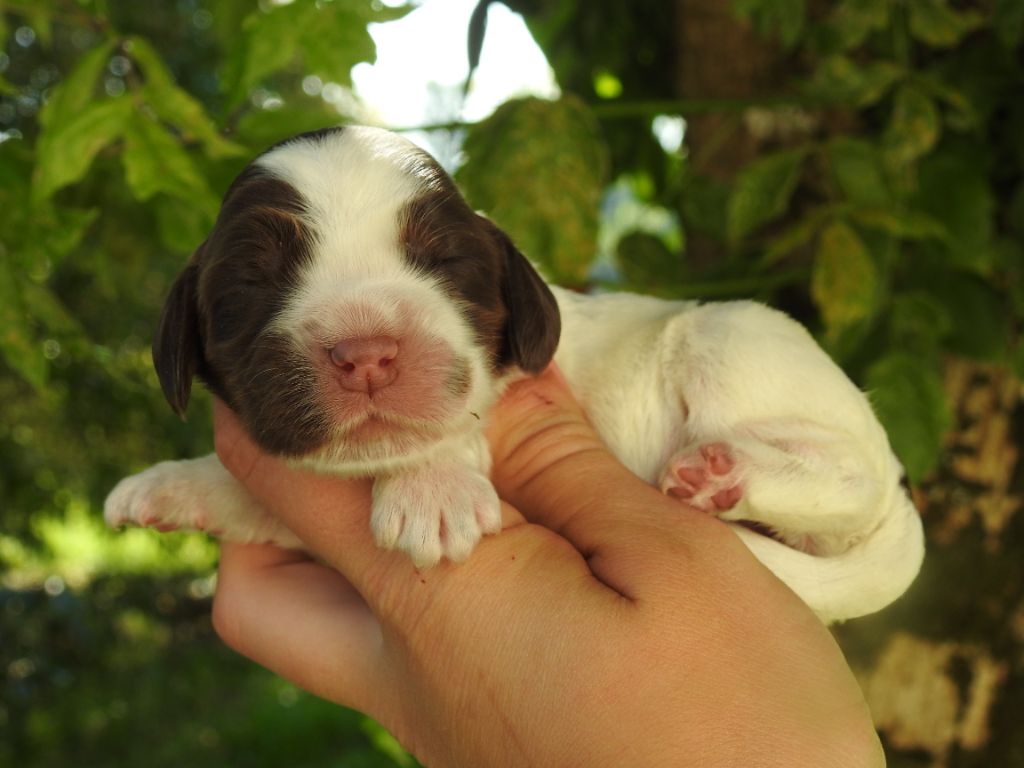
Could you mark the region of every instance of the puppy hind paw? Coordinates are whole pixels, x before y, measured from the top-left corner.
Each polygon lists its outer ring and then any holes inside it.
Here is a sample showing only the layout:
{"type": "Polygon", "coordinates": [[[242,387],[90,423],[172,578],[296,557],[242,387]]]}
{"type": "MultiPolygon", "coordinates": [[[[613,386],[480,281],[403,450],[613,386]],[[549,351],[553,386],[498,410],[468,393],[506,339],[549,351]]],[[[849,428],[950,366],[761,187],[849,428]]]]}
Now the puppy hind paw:
{"type": "Polygon", "coordinates": [[[736,477],[736,460],[730,447],[724,443],[708,443],[695,449],[691,448],[679,454],[669,462],[659,487],[663,493],[704,511],[715,514],[732,509],[743,497],[743,490],[736,477]]]}

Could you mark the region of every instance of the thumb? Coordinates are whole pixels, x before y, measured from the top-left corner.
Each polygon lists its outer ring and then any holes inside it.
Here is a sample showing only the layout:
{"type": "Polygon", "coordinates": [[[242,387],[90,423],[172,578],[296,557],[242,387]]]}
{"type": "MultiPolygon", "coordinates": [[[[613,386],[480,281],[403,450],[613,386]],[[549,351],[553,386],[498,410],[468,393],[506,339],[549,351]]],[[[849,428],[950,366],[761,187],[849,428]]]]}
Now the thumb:
{"type": "Polygon", "coordinates": [[[588,420],[558,369],[553,364],[539,376],[513,383],[494,410],[488,432],[494,463],[491,477],[501,497],[517,508],[527,519],[561,534],[586,555],[622,539],[622,531],[627,528],[635,532],[645,514],[664,516],[665,505],[677,512],[680,506],[634,475],[613,456],[588,420]]]}
{"type": "Polygon", "coordinates": [[[547,474],[564,462],[583,457],[610,455],[569,388],[556,364],[552,364],[537,377],[524,378],[512,384],[492,411],[487,433],[494,463],[492,479],[501,496],[516,504],[526,487],[537,483],[546,484],[562,471],[547,474]]]}

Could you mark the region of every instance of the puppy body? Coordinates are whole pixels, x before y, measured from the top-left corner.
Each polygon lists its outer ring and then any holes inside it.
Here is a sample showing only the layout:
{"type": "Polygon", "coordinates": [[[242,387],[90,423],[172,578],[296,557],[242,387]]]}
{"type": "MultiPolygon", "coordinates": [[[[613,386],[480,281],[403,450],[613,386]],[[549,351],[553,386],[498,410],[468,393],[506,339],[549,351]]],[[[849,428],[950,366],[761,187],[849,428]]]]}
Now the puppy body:
{"type": "MultiPolygon", "coordinates": [[[[588,297],[546,286],[501,231],[469,209],[445,173],[425,154],[383,130],[347,128],[298,137],[257,158],[228,191],[216,227],[173,286],[153,352],[168,401],[183,413],[194,374],[233,407],[258,443],[300,465],[336,474],[375,477],[371,526],[381,546],[406,550],[418,565],[466,558],[481,535],[500,529],[500,506],[487,477],[491,463],[482,431],[487,412],[510,378],[542,370],[554,356],[600,434],[629,469],[663,490],[730,522],[753,552],[828,622],[877,610],[903,592],[918,570],[923,550],[920,521],[899,485],[900,468],[865,398],[799,326],[782,314],[750,302],[699,305],[625,294],[588,297]]],[[[228,539],[298,545],[295,537],[263,512],[212,456],[187,462],[164,462],[120,483],[106,503],[107,522],[204,529],[228,539]]]]}
{"type": "Polygon", "coordinates": [[[596,429],[618,458],[639,477],[730,523],[754,554],[828,622],[875,611],[900,595],[918,573],[924,551],[920,518],[900,484],[902,470],[867,400],[797,322],[775,310],[747,301],[706,304],[666,301],[628,294],[584,296],[553,287],[561,310],[564,341],[555,358],[596,429]]]}

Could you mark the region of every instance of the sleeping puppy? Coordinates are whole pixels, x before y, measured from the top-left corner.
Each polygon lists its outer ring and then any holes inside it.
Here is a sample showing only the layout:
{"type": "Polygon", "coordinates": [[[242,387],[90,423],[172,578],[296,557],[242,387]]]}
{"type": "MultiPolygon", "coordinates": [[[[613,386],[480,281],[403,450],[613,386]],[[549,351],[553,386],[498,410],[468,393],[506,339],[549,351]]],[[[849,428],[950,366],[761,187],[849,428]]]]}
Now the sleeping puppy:
{"type": "MultiPolygon", "coordinates": [[[[466,559],[482,535],[500,530],[500,503],[488,479],[490,459],[483,432],[486,415],[507,382],[557,362],[598,432],[627,468],[667,493],[728,522],[749,548],[827,622],[876,611],[900,595],[915,577],[924,554],[920,519],[900,485],[901,469],[866,399],[797,323],[756,302],[671,302],[627,294],[584,296],[546,285],[501,229],[469,208],[446,173],[424,152],[386,130],[346,127],[300,135],[254,159],[228,189],[215,227],[172,286],[159,326],[153,357],[164,393],[178,414],[184,414],[196,376],[235,411],[259,446],[300,466],[343,476],[374,476],[371,528],[380,547],[405,551],[419,567],[466,559]]],[[[200,529],[227,539],[301,546],[297,538],[254,502],[213,456],[160,464],[122,481],[106,500],[108,524],[200,529]]]]}

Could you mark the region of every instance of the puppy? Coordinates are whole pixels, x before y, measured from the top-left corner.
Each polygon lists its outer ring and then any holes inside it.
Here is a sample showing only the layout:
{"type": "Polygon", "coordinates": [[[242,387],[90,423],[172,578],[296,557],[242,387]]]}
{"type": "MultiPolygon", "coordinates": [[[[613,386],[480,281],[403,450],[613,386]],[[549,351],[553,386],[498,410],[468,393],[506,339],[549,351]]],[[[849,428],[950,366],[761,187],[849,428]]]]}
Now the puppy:
{"type": "MultiPolygon", "coordinates": [[[[629,470],[673,496],[728,522],[749,548],[827,622],[874,612],[900,595],[915,577],[924,554],[920,519],[900,485],[902,470],[866,399],[797,323],[753,301],[703,304],[620,294],[588,297],[547,285],[499,228],[470,209],[448,176],[430,156],[398,136],[374,128],[346,127],[295,136],[256,158],[227,190],[217,224],[173,285],[161,318],[153,355],[164,394],[176,412],[184,414],[196,376],[236,412],[258,445],[299,465],[343,476],[374,476],[371,528],[380,547],[405,551],[419,567],[466,558],[482,535],[500,530],[499,501],[488,479],[490,459],[483,434],[484,419],[505,384],[514,377],[538,372],[555,359],[600,435],[629,470]]],[[[106,500],[108,524],[200,529],[228,539],[301,546],[297,538],[254,502],[213,456],[160,464],[122,481],[106,500]]]]}

